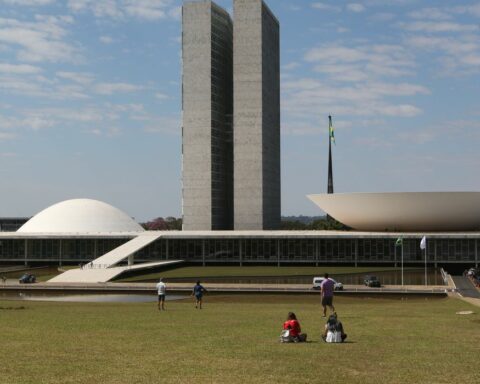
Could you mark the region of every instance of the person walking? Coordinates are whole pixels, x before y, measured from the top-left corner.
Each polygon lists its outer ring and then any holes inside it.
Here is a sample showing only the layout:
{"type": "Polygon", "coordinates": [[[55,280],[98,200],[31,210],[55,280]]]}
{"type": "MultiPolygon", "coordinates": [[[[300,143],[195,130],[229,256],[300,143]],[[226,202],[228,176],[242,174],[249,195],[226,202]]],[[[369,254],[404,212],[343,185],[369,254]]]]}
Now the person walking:
{"type": "Polygon", "coordinates": [[[326,317],[327,306],[330,307],[332,314],[333,312],[334,314],[335,310],[333,303],[334,287],[334,281],[329,278],[329,274],[327,273],[326,272],[324,276],[325,278],[321,284],[321,303],[323,307],[323,317],[326,317]]]}
{"type": "Polygon", "coordinates": [[[157,292],[158,290],[158,310],[165,310],[165,303],[166,289],[166,285],[162,280],[160,277],[159,282],[156,286],[157,292]]]}
{"type": "Polygon", "coordinates": [[[193,288],[192,292],[192,296],[195,296],[195,308],[202,309],[202,302],[203,294],[207,292],[207,291],[200,283],[200,281],[197,281],[195,286],[193,288]]]}

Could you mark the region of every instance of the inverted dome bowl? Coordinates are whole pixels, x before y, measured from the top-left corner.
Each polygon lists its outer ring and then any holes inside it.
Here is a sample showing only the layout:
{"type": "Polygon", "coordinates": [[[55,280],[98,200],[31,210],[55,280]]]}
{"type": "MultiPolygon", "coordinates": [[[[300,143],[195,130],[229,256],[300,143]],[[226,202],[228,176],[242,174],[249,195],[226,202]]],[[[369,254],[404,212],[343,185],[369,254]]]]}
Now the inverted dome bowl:
{"type": "Polygon", "coordinates": [[[308,195],[308,198],[329,215],[344,224],[356,230],[371,231],[405,231],[471,231],[480,229],[480,192],[400,192],[398,193],[366,193],[324,194],[308,195]]]}

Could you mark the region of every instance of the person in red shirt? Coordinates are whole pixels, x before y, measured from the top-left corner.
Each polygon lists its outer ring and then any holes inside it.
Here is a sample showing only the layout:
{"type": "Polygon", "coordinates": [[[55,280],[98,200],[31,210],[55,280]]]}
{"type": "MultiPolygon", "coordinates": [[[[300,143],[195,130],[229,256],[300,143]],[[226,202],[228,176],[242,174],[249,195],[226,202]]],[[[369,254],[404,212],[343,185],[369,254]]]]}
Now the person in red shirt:
{"type": "Polygon", "coordinates": [[[283,329],[289,331],[289,336],[288,334],[289,341],[294,342],[305,342],[307,337],[307,334],[302,334],[301,332],[301,328],[300,324],[297,319],[295,314],[293,312],[289,312],[286,320],[283,325],[283,329]]]}

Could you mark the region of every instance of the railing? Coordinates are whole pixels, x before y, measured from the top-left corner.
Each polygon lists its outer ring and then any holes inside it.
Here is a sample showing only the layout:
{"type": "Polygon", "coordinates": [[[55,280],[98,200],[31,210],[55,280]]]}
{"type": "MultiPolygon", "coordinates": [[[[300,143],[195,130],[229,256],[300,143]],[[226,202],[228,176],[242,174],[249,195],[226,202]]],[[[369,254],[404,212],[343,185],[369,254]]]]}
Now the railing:
{"type": "Polygon", "coordinates": [[[442,267],[440,270],[442,278],[446,286],[447,284],[448,286],[449,282],[448,277],[449,275],[442,267]]]}
{"type": "Polygon", "coordinates": [[[80,268],[83,270],[98,269],[106,269],[111,267],[112,266],[114,265],[110,264],[97,264],[89,263],[84,265],[83,264],[80,268]]]}

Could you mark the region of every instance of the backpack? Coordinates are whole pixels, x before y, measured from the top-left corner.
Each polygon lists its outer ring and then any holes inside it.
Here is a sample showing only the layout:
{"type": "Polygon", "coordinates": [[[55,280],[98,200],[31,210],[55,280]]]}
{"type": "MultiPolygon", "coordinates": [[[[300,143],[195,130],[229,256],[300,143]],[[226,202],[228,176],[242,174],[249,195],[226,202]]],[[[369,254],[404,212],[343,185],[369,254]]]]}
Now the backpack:
{"type": "Polygon", "coordinates": [[[282,343],[286,343],[293,342],[293,338],[290,336],[290,332],[287,328],[287,330],[282,330],[281,334],[280,335],[280,342],[282,343]]]}

